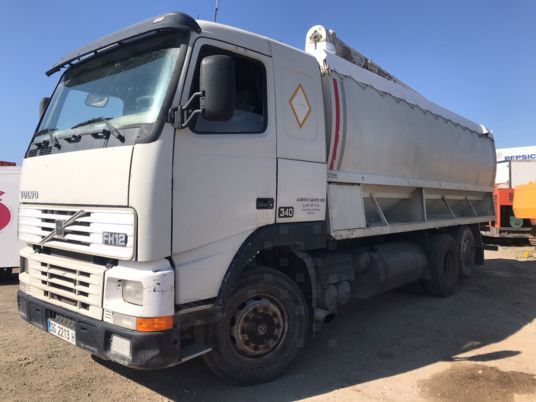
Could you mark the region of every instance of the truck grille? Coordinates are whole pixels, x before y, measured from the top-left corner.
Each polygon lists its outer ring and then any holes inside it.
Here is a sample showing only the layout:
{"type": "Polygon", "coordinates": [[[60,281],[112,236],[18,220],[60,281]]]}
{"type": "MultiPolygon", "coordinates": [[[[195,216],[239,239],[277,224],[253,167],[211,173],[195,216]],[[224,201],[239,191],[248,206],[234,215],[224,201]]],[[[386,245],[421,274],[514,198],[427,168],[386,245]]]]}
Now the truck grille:
{"type": "Polygon", "coordinates": [[[38,244],[55,229],[57,221],[66,221],[82,209],[86,213],[79,218],[71,225],[65,228],[63,237],[55,236],[46,242],[46,247],[62,249],[91,255],[121,259],[132,259],[134,250],[135,216],[131,209],[118,209],[76,208],[38,207],[22,205],[19,211],[19,236],[20,240],[29,244],[38,244]],[[127,238],[126,247],[112,246],[103,244],[103,232],[126,234],[127,238]]]}
{"type": "Polygon", "coordinates": [[[105,266],[98,265],[71,259],[35,253],[26,248],[24,252],[20,253],[28,258],[27,272],[22,273],[19,278],[25,292],[37,298],[62,307],[96,319],[102,319],[102,300],[105,266]]]}

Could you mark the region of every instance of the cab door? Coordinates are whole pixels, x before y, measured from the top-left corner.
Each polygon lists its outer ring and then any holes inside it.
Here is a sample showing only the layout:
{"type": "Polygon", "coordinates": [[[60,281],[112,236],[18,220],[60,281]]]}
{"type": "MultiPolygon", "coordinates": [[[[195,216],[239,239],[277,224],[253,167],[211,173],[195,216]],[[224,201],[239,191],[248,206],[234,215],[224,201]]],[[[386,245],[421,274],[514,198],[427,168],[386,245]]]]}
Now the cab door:
{"type": "Polygon", "coordinates": [[[179,253],[232,237],[275,222],[276,172],[276,148],[275,119],[272,62],[270,57],[245,48],[210,39],[199,39],[195,42],[187,69],[181,103],[185,104],[191,95],[198,90],[200,60],[208,55],[223,54],[232,56],[235,67],[236,97],[234,116],[231,120],[223,122],[212,122],[200,117],[187,128],[176,130],[174,148],[173,185],[173,253],[179,253]]]}

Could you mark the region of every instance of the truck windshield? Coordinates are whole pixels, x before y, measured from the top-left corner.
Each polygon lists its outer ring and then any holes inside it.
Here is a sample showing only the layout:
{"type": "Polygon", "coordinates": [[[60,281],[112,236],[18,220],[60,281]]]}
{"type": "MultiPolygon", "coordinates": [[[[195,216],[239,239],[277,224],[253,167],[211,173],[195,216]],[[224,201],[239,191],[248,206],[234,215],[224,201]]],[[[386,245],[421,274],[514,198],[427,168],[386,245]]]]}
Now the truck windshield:
{"type": "Polygon", "coordinates": [[[134,143],[141,127],[155,122],[163,105],[178,58],[179,48],[184,41],[184,34],[174,33],[135,43],[120,48],[70,69],[63,75],[56,89],[45,114],[32,140],[27,156],[34,156],[46,154],[107,146],[108,147],[134,143]],[[41,151],[48,148],[46,152],[41,151]]]}

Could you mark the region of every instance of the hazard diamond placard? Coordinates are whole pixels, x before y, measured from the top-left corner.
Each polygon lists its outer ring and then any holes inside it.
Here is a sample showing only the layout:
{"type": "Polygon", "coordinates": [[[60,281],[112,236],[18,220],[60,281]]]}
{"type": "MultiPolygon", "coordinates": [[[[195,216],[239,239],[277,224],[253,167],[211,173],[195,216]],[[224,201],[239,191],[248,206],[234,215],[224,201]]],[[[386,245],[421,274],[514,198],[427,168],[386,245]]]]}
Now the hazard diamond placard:
{"type": "Polygon", "coordinates": [[[306,94],[301,84],[299,84],[294,91],[292,95],[289,100],[289,103],[292,110],[295,118],[300,128],[302,128],[312,110],[312,109],[306,94]]]}

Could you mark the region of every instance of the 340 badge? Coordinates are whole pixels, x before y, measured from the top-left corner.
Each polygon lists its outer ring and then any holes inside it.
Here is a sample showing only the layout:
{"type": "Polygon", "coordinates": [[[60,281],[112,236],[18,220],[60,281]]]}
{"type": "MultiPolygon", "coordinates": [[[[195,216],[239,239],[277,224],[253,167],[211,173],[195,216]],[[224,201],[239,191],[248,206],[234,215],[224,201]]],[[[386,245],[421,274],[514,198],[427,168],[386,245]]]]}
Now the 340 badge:
{"type": "Polygon", "coordinates": [[[294,208],[292,207],[279,207],[278,210],[278,217],[281,218],[292,218],[294,215],[294,208]]]}

